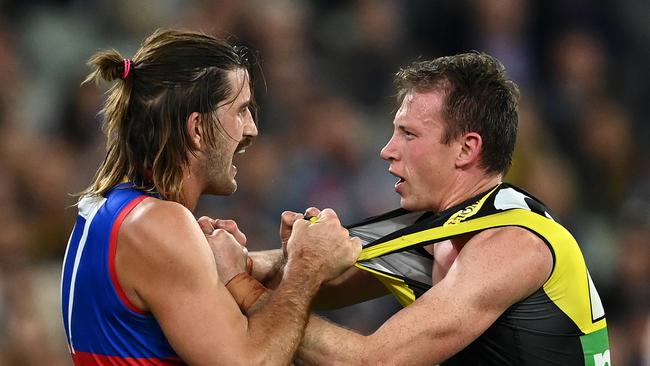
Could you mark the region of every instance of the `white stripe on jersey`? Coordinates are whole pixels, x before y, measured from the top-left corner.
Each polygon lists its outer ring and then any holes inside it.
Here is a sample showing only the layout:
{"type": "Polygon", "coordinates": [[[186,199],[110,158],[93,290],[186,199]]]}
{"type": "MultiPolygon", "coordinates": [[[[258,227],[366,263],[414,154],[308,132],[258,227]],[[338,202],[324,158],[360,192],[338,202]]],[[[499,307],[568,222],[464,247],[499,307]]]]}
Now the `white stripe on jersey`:
{"type": "MultiPolygon", "coordinates": [[[[71,279],[68,302],[68,313],[67,326],[71,353],[74,353],[73,341],[71,324],[75,285],[77,273],[81,257],[87,240],[88,232],[94,217],[98,211],[108,199],[101,197],[83,197],[79,203],[79,215],[86,219],[82,236],[80,239],[78,247],[75,256],[74,264],[71,279]]],[[[66,249],[66,260],[67,258],[67,253],[68,249],[66,249]]],[[[65,258],[64,260],[64,271],[65,269],[65,258]]]]}

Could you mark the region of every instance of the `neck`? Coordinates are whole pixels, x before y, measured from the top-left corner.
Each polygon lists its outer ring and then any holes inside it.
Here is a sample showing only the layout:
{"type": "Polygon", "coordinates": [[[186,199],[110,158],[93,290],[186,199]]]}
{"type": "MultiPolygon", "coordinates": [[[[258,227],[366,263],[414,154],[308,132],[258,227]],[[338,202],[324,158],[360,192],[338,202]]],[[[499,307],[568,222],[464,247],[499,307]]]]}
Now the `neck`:
{"type": "Polygon", "coordinates": [[[181,190],[182,201],[178,203],[180,203],[193,212],[195,211],[197,205],[204,188],[203,185],[198,178],[197,174],[190,169],[183,172],[185,178],[184,179],[183,186],[181,190]]]}
{"type": "Polygon", "coordinates": [[[443,211],[460,203],[470,198],[488,190],[501,183],[503,177],[500,175],[486,175],[472,179],[457,179],[456,183],[452,186],[451,191],[444,198],[442,203],[439,208],[439,211],[443,211]]]}

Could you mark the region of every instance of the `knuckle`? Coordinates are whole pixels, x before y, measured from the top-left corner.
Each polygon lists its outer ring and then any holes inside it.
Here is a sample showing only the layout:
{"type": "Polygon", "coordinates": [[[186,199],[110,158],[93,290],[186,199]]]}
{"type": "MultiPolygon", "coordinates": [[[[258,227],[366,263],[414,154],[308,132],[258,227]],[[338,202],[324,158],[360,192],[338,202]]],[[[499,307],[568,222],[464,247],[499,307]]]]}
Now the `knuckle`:
{"type": "Polygon", "coordinates": [[[293,225],[294,229],[298,228],[302,228],[308,225],[309,225],[309,221],[305,220],[297,220],[293,225]]]}
{"type": "Polygon", "coordinates": [[[228,234],[226,230],[219,228],[217,229],[215,229],[213,233],[214,236],[220,238],[227,236],[227,234],[228,234]]]}

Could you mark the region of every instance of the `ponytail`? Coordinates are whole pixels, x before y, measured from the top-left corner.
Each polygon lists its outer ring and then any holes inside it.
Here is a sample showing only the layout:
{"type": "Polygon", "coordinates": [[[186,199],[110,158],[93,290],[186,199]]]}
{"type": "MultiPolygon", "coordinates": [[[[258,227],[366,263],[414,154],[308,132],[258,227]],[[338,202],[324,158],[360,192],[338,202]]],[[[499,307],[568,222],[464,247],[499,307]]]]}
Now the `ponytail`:
{"type": "MultiPolygon", "coordinates": [[[[199,112],[206,121],[218,121],[215,112],[219,104],[228,99],[231,89],[228,73],[233,70],[248,69],[246,48],[235,48],[227,42],[201,33],[170,30],[158,30],[146,39],[132,59],[125,58],[115,50],[99,51],[89,59],[88,64],[92,70],[83,83],[106,81],[113,83],[101,112],[104,131],[107,137],[107,153],[89,187],[78,195],[87,196],[101,196],[126,178],[138,189],[157,192],[162,198],[180,202],[182,198],[183,170],[188,163],[188,154],[195,153],[187,132],[186,123],[188,116],[193,112],[199,112]]],[[[217,143],[216,134],[218,123],[206,123],[206,142],[212,144],[217,143]]]]}
{"type": "Polygon", "coordinates": [[[95,53],[89,60],[88,64],[93,70],[86,78],[83,83],[93,82],[98,84],[102,81],[111,82],[118,79],[123,79],[111,87],[107,93],[108,97],[101,112],[104,117],[103,128],[107,136],[107,153],[104,160],[96,173],[92,185],[79,195],[101,195],[120,182],[128,175],[128,156],[124,144],[120,143],[122,139],[121,134],[127,121],[132,84],[133,73],[131,61],[126,62],[119,52],[115,50],[107,50],[95,53]]]}

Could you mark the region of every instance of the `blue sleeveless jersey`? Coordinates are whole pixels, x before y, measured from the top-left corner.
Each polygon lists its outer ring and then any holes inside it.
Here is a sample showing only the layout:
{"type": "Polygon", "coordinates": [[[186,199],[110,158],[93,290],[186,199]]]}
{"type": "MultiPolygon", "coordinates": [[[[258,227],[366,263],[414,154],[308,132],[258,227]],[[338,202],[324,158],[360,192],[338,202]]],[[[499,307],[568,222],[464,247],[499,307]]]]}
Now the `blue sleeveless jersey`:
{"type": "Polygon", "coordinates": [[[132,304],[128,299],[119,283],[115,269],[115,257],[118,232],[124,219],[136,205],[149,196],[140,191],[131,188],[130,184],[120,184],[110,191],[103,197],[83,197],[79,203],[79,213],[67,247],[63,265],[61,288],[63,322],[74,365],[184,365],[171,347],[155,318],[132,304]]]}

